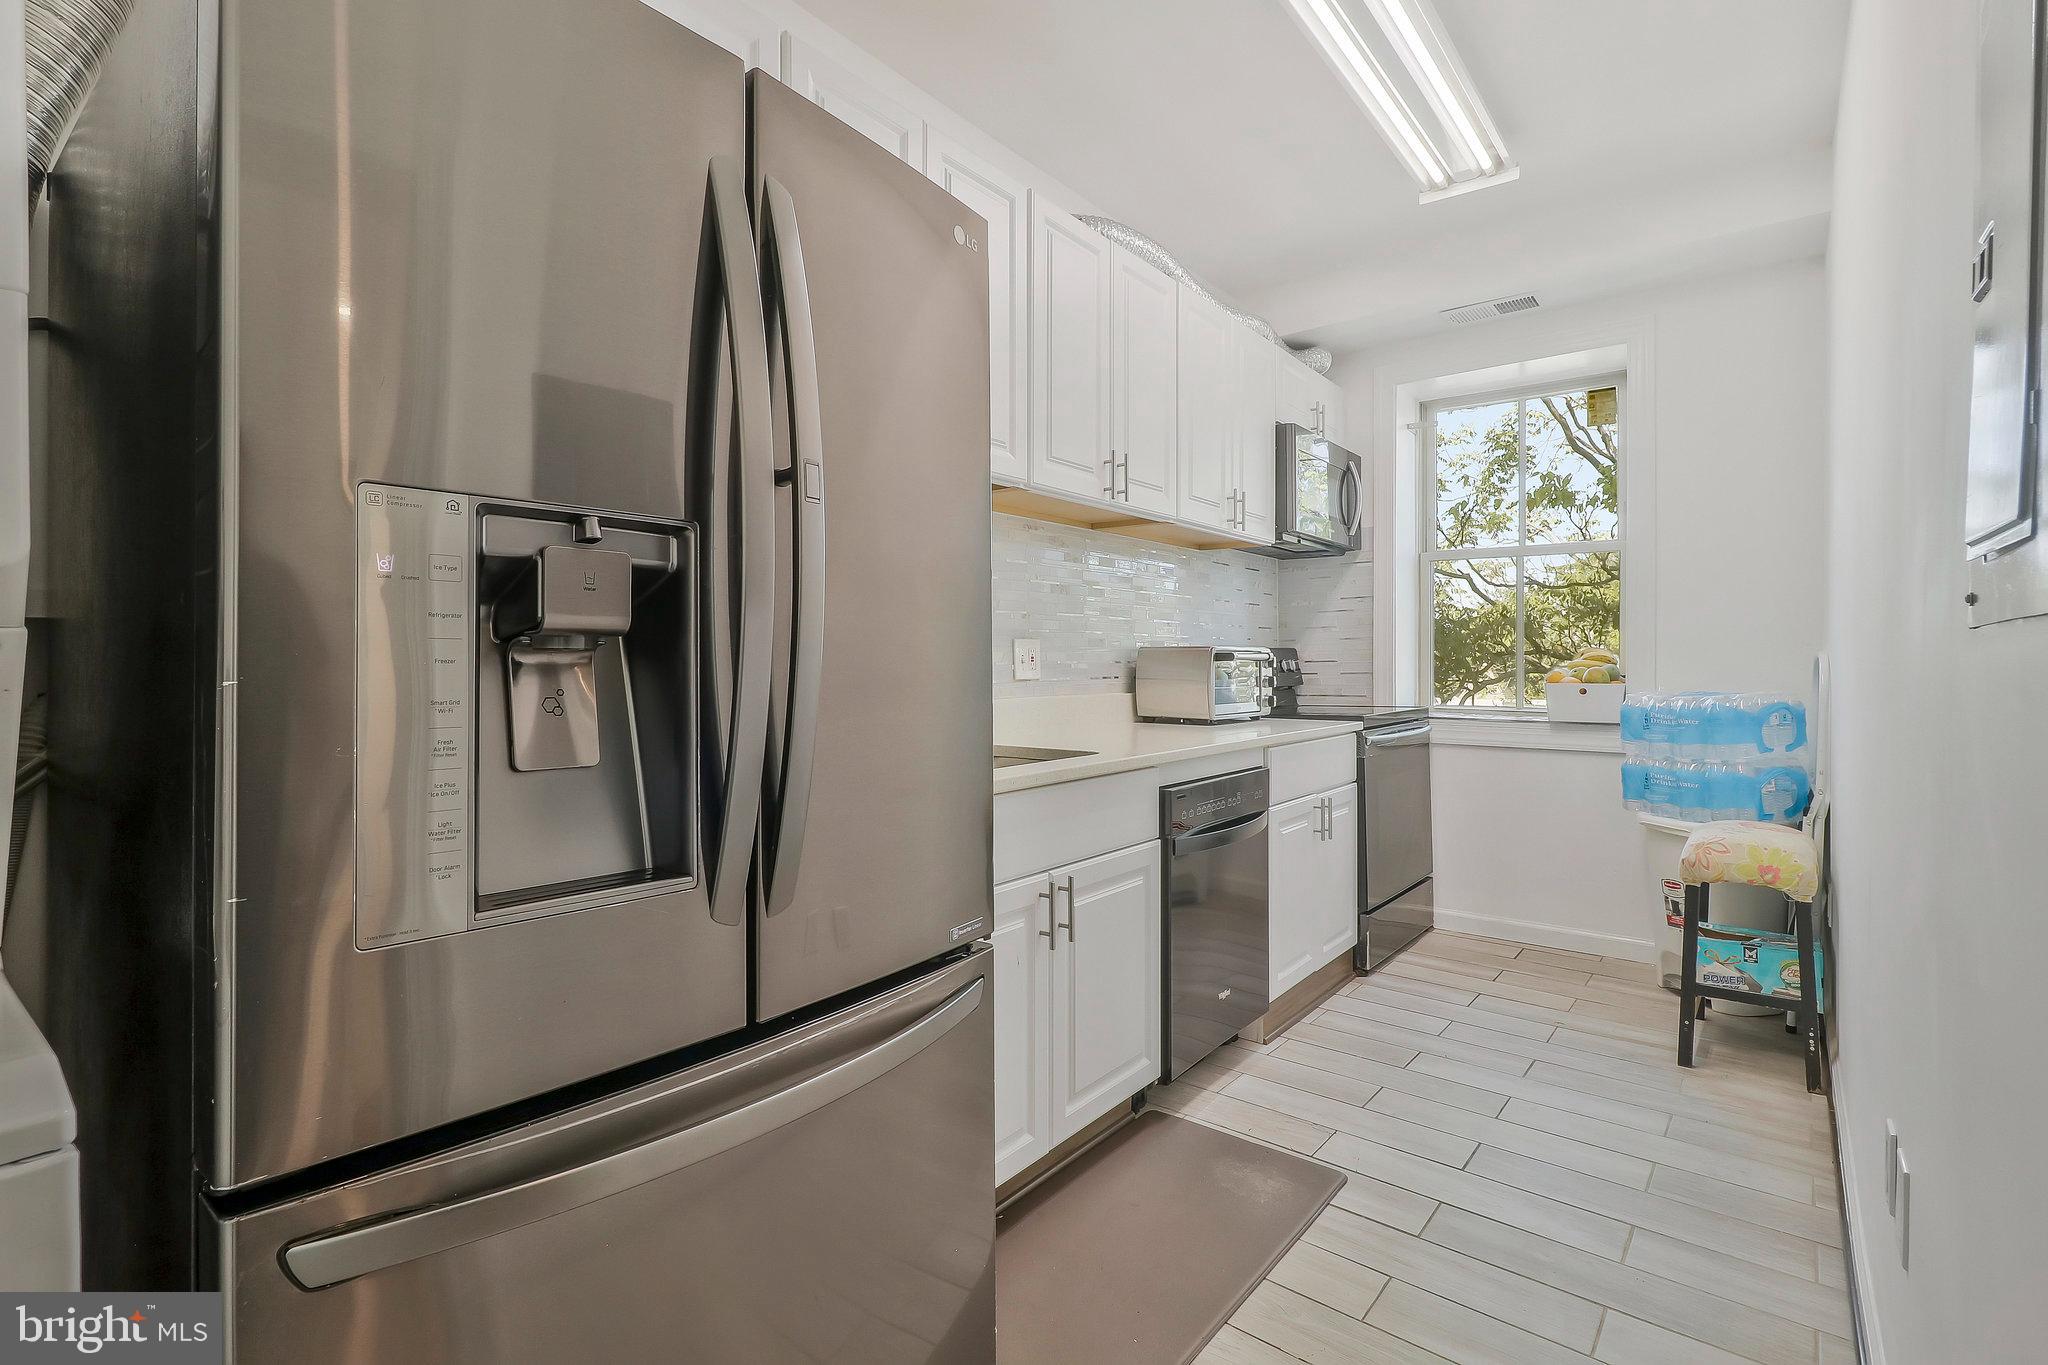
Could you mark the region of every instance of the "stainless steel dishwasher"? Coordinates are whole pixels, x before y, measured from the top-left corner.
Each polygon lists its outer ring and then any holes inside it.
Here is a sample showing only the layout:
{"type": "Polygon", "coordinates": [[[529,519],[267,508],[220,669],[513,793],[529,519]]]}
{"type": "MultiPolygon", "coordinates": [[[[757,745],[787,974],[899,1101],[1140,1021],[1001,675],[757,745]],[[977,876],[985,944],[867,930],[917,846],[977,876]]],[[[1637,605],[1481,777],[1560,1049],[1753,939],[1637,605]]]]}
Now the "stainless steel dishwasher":
{"type": "Polygon", "coordinates": [[[1161,788],[1161,826],[1165,871],[1162,910],[1164,1081],[1171,1082],[1264,1013],[1268,1006],[1268,772],[1262,767],[1161,788]]]}

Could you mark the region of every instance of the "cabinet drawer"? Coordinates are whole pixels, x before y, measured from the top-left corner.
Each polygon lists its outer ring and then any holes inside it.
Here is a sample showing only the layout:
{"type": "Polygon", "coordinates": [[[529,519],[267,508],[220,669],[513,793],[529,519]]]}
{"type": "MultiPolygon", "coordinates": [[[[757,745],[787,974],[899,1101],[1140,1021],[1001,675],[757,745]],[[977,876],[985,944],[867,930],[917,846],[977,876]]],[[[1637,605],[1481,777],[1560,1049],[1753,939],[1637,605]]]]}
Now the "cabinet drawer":
{"type": "Polygon", "coordinates": [[[1270,772],[1270,802],[1275,805],[1303,796],[1322,792],[1354,782],[1357,774],[1357,735],[1348,734],[1324,739],[1275,747],[1267,751],[1267,762],[1270,772]]]}

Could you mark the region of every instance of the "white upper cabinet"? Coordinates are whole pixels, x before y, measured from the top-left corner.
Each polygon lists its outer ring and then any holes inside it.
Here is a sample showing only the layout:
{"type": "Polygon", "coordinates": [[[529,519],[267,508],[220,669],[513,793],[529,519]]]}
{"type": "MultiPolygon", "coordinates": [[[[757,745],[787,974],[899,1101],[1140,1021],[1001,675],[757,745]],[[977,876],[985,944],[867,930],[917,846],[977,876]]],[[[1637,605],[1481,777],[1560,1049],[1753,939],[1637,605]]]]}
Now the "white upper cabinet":
{"type": "Polygon", "coordinates": [[[1235,422],[1233,332],[1244,330],[1215,303],[1183,284],[1178,288],[1178,436],[1180,452],[1178,514],[1182,520],[1232,532],[1237,531],[1241,485],[1235,422]]]}
{"type": "Polygon", "coordinates": [[[1113,247],[1111,263],[1110,343],[1111,445],[1115,458],[1113,498],[1135,508],[1171,518],[1177,511],[1178,288],[1175,281],[1126,250],[1113,247]]]}
{"type": "Polygon", "coordinates": [[[925,123],[921,117],[795,36],[783,34],[783,82],[916,169],[925,169],[925,123]]]}
{"type": "Polygon", "coordinates": [[[1037,487],[1096,502],[1110,499],[1109,300],[1112,248],[1108,240],[1035,192],[1030,195],[1029,295],[1030,399],[1028,427],[1030,480],[1037,487]]]}
{"type": "Polygon", "coordinates": [[[1280,361],[1277,348],[1257,333],[1233,320],[1230,351],[1234,377],[1231,395],[1236,405],[1235,453],[1241,497],[1239,533],[1261,544],[1272,544],[1275,532],[1277,449],[1277,424],[1275,402],[1276,371],[1280,361]]]}
{"type": "Polygon", "coordinates": [[[1310,369],[1283,349],[1279,350],[1277,381],[1278,421],[1293,423],[1323,435],[1341,445],[1345,444],[1342,417],[1342,392],[1334,382],[1310,369]]]}
{"type": "Polygon", "coordinates": [[[1025,483],[1029,477],[1029,451],[1025,435],[1030,365],[1029,359],[1026,243],[1028,206],[1026,186],[992,167],[934,128],[926,139],[926,174],[987,222],[982,248],[988,264],[990,281],[990,465],[992,478],[1005,483],[1025,483]]]}
{"type": "Polygon", "coordinates": [[[777,25],[738,0],[644,0],[648,5],[737,56],[750,68],[760,67],[772,72],[776,69],[781,35],[777,25]]]}

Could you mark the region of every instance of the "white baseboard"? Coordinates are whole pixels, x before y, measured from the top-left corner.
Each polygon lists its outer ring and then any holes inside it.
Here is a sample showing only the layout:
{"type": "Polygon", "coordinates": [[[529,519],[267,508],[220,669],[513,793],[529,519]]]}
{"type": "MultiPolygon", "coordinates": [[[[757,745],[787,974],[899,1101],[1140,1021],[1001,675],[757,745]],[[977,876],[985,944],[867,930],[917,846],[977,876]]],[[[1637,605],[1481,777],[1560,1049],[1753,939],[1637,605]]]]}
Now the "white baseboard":
{"type": "Polygon", "coordinates": [[[1437,906],[1434,911],[1436,925],[1451,931],[1536,946],[1555,948],[1646,963],[1656,962],[1658,949],[1654,941],[1459,911],[1437,906]]]}
{"type": "Polygon", "coordinates": [[[1837,1129],[1836,1138],[1840,1164],[1841,1196],[1847,1230],[1847,1263],[1856,1288],[1853,1301],[1862,1365],[1885,1365],[1886,1357],[1879,1323],[1872,1308],[1875,1298],[1870,1273],[1870,1247],[1864,1235],[1856,1195],[1859,1187],[1855,1179],[1853,1148],[1840,1131],[1840,1120],[1848,1110],[1842,1085],[1842,1069],[1838,1058],[1830,1063],[1829,1078],[1837,1129]]]}

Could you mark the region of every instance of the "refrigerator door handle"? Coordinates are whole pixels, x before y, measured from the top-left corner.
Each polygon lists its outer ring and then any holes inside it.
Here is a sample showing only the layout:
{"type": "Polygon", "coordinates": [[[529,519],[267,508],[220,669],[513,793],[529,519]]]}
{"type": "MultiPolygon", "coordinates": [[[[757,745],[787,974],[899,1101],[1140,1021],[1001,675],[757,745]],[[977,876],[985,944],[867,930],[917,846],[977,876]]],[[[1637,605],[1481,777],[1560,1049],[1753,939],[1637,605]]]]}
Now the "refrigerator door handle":
{"type": "Polygon", "coordinates": [[[713,157],[710,170],[712,244],[717,252],[734,389],[738,455],[736,477],[741,565],[738,586],[738,641],[734,659],[731,725],[725,753],[725,787],[714,861],[709,870],[711,917],[721,924],[743,923],[763,783],[771,673],[775,567],[774,450],[765,325],[744,172],[734,157],[713,157]]]}
{"type": "Polygon", "coordinates": [[[832,1067],[783,1090],[684,1129],[588,1163],[452,1203],[429,1206],[307,1238],[285,1247],[281,1258],[289,1276],[304,1290],[317,1290],[520,1228],[667,1176],[798,1121],[875,1080],[932,1045],[975,1012],[985,993],[985,979],[979,976],[900,1032],[832,1067]]]}
{"type": "Polygon", "coordinates": [[[777,813],[764,872],[768,916],[786,910],[795,893],[804,842],[811,789],[824,647],[826,547],[826,486],[815,333],[794,200],[786,188],[772,178],[764,178],[761,253],[777,328],[770,345],[786,390],[791,465],[776,477],[790,485],[793,529],[790,679],[775,804],[777,813]]]}

